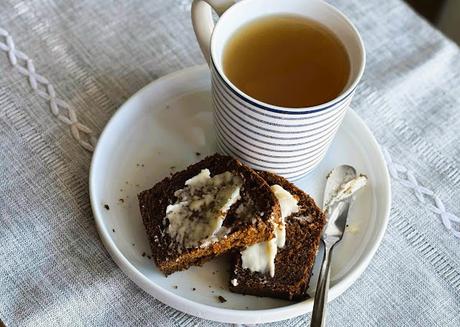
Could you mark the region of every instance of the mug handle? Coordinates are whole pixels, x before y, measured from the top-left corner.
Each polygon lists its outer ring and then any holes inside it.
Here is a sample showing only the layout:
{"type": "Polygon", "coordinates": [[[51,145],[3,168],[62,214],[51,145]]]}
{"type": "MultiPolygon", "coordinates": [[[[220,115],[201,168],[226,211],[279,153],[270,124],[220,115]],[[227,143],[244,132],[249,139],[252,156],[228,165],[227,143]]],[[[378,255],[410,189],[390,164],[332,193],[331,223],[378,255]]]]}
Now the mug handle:
{"type": "Polygon", "coordinates": [[[210,63],[210,44],[212,32],[214,28],[214,23],[212,13],[212,8],[220,16],[236,2],[233,0],[194,0],[192,4],[191,11],[192,22],[195,34],[202,52],[208,64],[210,63]]]}

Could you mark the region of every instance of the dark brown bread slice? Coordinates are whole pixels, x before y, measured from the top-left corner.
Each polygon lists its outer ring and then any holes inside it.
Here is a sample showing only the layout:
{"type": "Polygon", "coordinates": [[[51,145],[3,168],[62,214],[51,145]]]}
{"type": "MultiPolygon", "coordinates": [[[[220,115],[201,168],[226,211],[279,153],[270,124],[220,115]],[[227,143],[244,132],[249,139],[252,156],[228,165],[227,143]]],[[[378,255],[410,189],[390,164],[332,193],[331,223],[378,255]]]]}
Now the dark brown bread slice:
{"type": "Polygon", "coordinates": [[[268,184],[254,171],[231,157],[216,154],[190,166],[185,170],[164,179],[148,190],[143,191],[138,195],[140,210],[151,246],[153,259],[161,271],[166,275],[185,269],[193,265],[199,265],[212,258],[233,249],[241,249],[249,245],[273,238],[273,224],[271,220],[280,221],[280,207],[268,184]],[[175,202],[174,192],[184,187],[185,181],[198,174],[205,168],[210,170],[212,176],[229,171],[240,176],[244,182],[240,192],[242,198],[231,207],[224,221],[224,226],[233,228],[227,237],[203,248],[198,247],[185,249],[172,239],[166,231],[167,225],[163,224],[167,206],[175,202]],[[249,214],[236,208],[241,204],[254,211],[249,214]]]}
{"type": "Polygon", "coordinates": [[[231,280],[236,280],[237,284],[229,283],[230,290],[237,293],[274,297],[290,300],[301,300],[308,297],[307,291],[312,269],[319,246],[320,236],[325,223],[325,216],[312,198],[284,178],[268,172],[257,172],[270,185],[278,184],[298,199],[299,212],[293,214],[286,219],[286,242],[284,247],[278,250],[275,260],[275,273],[274,277],[242,268],[241,256],[239,251],[233,254],[233,267],[231,280]]]}

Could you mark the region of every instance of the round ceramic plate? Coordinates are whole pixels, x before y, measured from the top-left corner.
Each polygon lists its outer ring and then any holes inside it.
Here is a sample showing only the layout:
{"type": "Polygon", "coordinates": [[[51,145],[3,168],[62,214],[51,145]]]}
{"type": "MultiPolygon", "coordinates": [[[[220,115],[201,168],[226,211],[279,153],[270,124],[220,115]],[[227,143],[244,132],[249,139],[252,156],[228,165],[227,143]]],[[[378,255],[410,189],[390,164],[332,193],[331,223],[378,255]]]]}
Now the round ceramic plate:
{"type": "MultiPolygon", "coordinates": [[[[141,191],[150,188],[157,182],[172,172],[178,171],[216,151],[212,119],[209,72],[205,65],[188,69],[160,78],[143,88],[121,107],[107,125],[100,138],[93,156],[90,175],[90,196],[98,231],[105,246],[118,266],[141,288],[164,303],[184,312],[207,319],[235,323],[262,323],[291,318],[311,311],[313,304],[312,299],[297,303],[275,299],[235,294],[228,291],[229,275],[229,263],[226,257],[217,258],[200,267],[195,267],[165,277],[150,258],[151,252],[138,207],[137,194],[141,191]],[[222,304],[218,296],[227,300],[222,304]]],[[[369,177],[369,185],[358,193],[349,216],[349,226],[341,243],[337,246],[332,263],[331,287],[328,299],[334,299],[347,289],[366,268],[380,243],[387,225],[391,199],[389,177],[381,151],[370,131],[356,113],[350,109],[326,157],[313,172],[295,183],[311,195],[318,203],[322,203],[322,193],[328,172],[337,165],[350,164],[369,177]]],[[[314,295],[318,268],[318,261],[310,284],[309,294],[314,295]]]]}

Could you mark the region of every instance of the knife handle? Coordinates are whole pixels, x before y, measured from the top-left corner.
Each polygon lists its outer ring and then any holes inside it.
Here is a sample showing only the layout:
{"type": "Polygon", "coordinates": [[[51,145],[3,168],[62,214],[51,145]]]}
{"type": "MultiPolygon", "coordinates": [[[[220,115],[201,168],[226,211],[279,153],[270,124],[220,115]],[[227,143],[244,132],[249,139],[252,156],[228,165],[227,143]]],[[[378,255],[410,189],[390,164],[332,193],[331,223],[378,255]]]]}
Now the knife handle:
{"type": "Polygon", "coordinates": [[[326,308],[329,287],[330,273],[330,265],[333,245],[329,244],[323,240],[320,240],[323,242],[324,248],[323,260],[320,271],[318,279],[313,308],[310,327],[320,327],[325,326],[326,308]]]}

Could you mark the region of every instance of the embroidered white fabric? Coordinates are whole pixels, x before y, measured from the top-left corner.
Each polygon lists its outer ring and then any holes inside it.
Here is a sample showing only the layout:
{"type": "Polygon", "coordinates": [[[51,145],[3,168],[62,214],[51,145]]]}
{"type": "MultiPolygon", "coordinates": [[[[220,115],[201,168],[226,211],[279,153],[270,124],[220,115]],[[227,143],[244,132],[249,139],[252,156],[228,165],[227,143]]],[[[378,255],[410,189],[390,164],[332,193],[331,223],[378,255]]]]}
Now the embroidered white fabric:
{"type": "Polygon", "coordinates": [[[93,151],[96,139],[92,134],[92,130],[78,121],[75,110],[62,100],[56,97],[55,89],[51,83],[44,77],[36,73],[34,64],[32,59],[22,52],[16,49],[13,39],[6,30],[0,28],[0,37],[4,38],[5,42],[0,42],[0,50],[6,51],[11,65],[20,73],[28,78],[30,86],[38,95],[48,101],[49,103],[52,114],[58,119],[69,126],[73,137],[80,143],[82,147],[90,151],[93,151]],[[84,141],[80,134],[86,134],[89,141],[84,141]],[[66,109],[67,115],[60,114],[60,109],[66,109]],[[24,61],[25,65],[21,65],[18,61],[18,59],[24,61]],[[44,90],[39,88],[39,83],[43,86],[44,90]]]}
{"type": "Polygon", "coordinates": [[[393,161],[387,149],[384,148],[383,151],[391,177],[402,185],[409,189],[413,190],[414,194],[419,202],[428,210],[439,215],[443,224],[447,230],[449,230],[455,237],[460,238],[460,218],[451,212],[447,212],[443,203],[439,197],[431,190],[419,184],[414,173],[403,166],[393,161]]]}
{"type": "MultiPolygon", "coordinates": [[[[88,171],[95,139],[116,109],[133,93],[156,78],[179,69],[204,62],[194,37],[190,21],[190,0],[102,1],[9,0],[0,2],[0,186],[0,319],[8,326],[104,325],[181,326],[215,326],[222,325],[186,315],[164,305],[139,289],[118,269],[102,246],[95,228],[88,197],[88,171]]],[[[361,115],[385,149],[392,178],[393,204],[389,226],[382,244],[367,270],[349,290],[329,305],[328,323],[333,326],[460,326],[460,203],[459,199],[460,181],[460,49],[398,0],[378,1],[356,1],[332,0],[334,4],[353,20],[365,40],[368,61],[365,74],[353,101],[353,107],[361,115]]],[[[272,326],[308,326],[309,314],[272,326]]]]}

